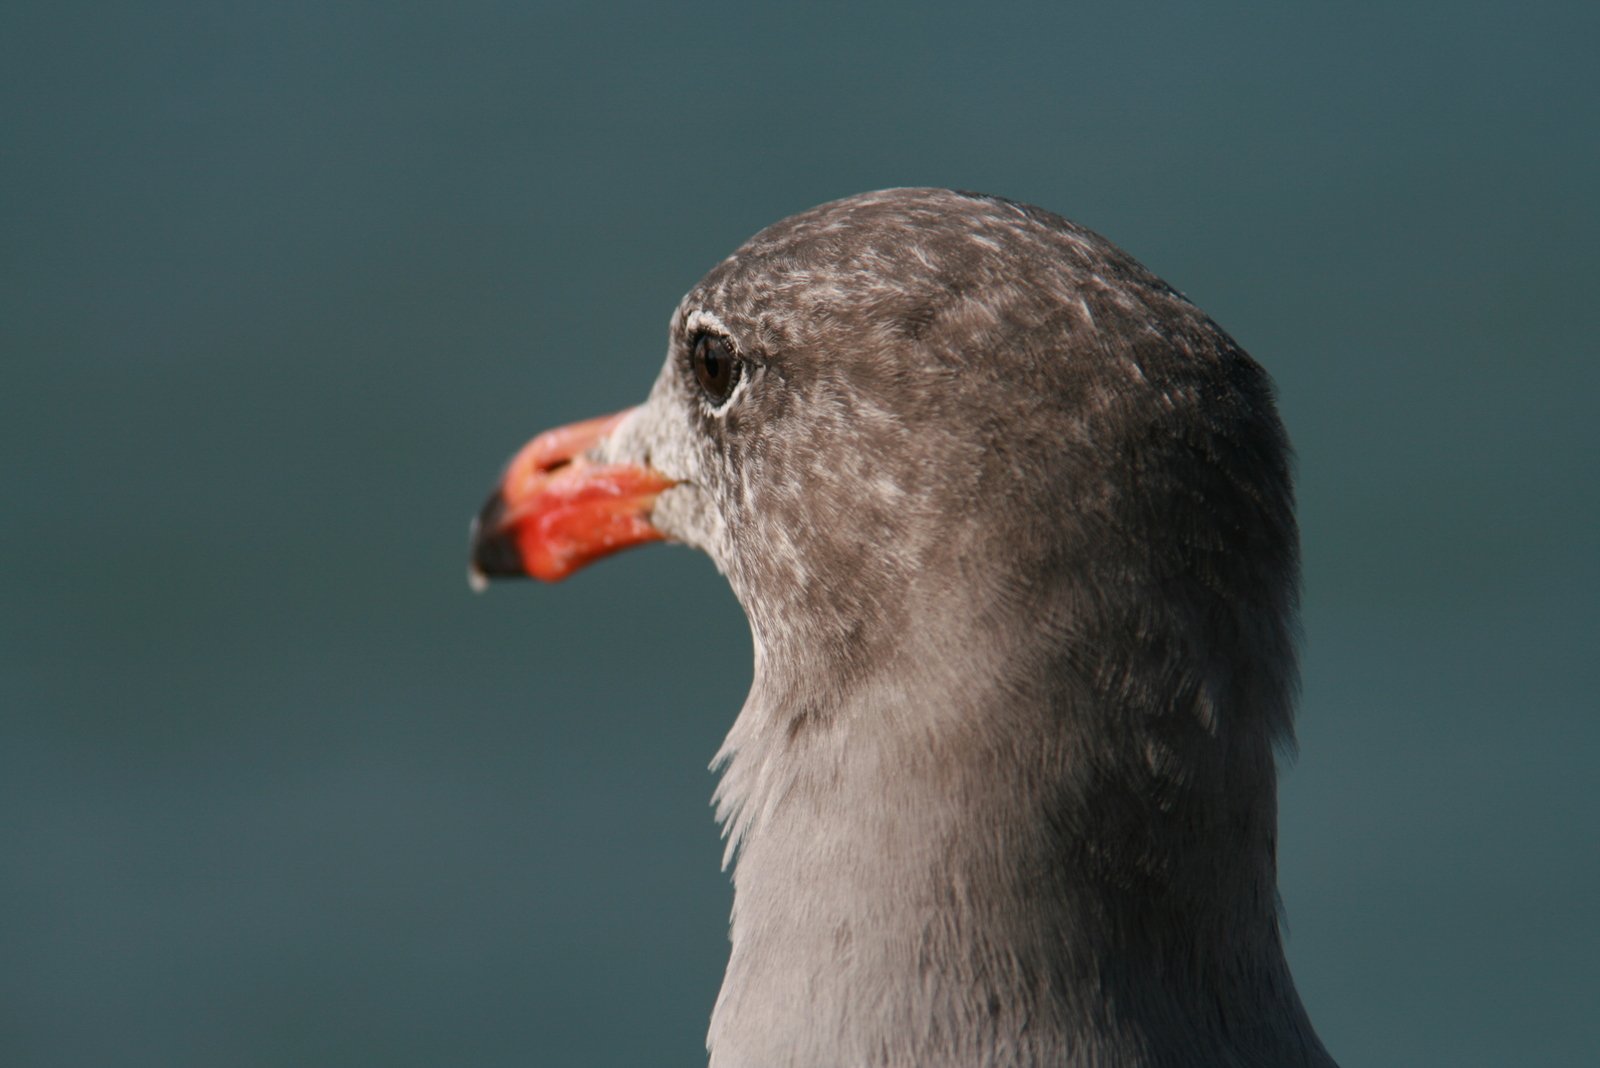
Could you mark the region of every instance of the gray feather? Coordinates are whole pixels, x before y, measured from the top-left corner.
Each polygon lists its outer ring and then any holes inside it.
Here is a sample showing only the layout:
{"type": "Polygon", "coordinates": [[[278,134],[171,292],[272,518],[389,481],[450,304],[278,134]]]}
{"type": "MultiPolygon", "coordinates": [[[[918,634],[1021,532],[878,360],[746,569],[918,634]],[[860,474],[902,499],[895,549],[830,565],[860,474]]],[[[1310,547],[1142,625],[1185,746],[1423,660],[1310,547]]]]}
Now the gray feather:
{"type": "Polygon", "coordinates": [[[712,556],[748,613],[756,644],[755,684],[721,751],[717,808],[736,868],[731,957],[708,1037],[713,1068],[1133,1065],[1331,1066],[1305,1015],[1282,955],[1275,891],[1275,750],[1290,743],[1298,555],[1288,449],[1267,376],[1209,317],[1104,239],[1047,212],[999,199],[939,190],[891,190],[827,204],[767,228],[705,276],[673,314],[668,360],[648,403],[606,446],[611,459],[647,460],[684,483],[659,499],[655,525],[712,556]],[[686,363],[694,335],[707,328],[727,337],[744,366],[735,396],[720,408],[699,393],[686,363]]]}

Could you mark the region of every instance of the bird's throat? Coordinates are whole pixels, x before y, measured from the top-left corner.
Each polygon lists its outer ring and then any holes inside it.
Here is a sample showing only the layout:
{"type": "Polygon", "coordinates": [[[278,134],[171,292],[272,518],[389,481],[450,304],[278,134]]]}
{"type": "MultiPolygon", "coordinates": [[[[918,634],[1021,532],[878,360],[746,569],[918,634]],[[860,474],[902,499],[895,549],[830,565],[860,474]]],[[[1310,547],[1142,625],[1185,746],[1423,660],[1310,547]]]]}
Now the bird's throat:
{"type": "Polygon", "coordinates": [[[1089,760],[1056,710],[1012,721],[1005,729],[943,730],[940,724],[982,723],[986,710],[889,701],[881,693],[869,703],[846,702],[808,733],[780,730],[787,717],[751,703],[733,730],[719,801],[738,841],[731,956],[709,1035],[713,1068],[878,1064],[894,1066],[1194,1063],[1160,1053],[1211,1049],[1222,1064],[1240,1041],[1284,1064],[1323,1064],[1283,962],[1274,909],[1271,856],[1244,842],[1223,863],[1236,869],[1210,900],[1174,899],[1164,882],[1194,888],[1192,873],[1163,873],[1164,857],[1112,863],[1102,854],[1121,845],[1097,834],[1095,787],[1079,766],[1089,760]],[[1220,980],[1231,993],[1225,1010],[1214,998],[1220,980]],[[886,716],[901,720],[894,730],[868,729],[886,716]]]}

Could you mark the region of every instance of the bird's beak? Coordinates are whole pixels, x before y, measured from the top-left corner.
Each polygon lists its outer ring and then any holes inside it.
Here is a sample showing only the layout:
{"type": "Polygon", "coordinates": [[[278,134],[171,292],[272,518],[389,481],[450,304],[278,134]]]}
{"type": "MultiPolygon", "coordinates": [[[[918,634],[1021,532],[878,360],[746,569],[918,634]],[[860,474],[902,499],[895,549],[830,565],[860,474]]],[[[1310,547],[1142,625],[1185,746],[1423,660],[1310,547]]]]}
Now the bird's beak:
{"type": "Polygon", "coordinates": [[[560,580],[591,561],[630,546],[663,538],[648,518],[657,496],[675,482],[647,466],[593,462],[584,455],[601,443],[630,414],[631,410],[542,432],[518,452],[471,527],[469,581],[480,590],[490,577],[533,576],[548,582],[560,580]]]}

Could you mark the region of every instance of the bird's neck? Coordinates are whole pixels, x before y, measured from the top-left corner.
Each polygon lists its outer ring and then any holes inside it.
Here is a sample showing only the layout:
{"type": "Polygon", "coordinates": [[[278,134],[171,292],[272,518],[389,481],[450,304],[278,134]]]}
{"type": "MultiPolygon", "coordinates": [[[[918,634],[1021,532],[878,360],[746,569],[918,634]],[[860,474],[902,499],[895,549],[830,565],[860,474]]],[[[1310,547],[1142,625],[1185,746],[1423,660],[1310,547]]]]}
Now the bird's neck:
{"type": "Polygon", "coordinates": [[[1237,765],[1228,784],[1163,782],[1156,739],[1129,734],[1126,746],[1103,747],[1105,709],[1073,706],[1093,699],[1048,682],[1007,688],[1005,701],[986,702],[941,672],[926,672],[922,692],[906,692],[903,670],[893,692],[864,681],[832,706],[762,683],[758,684],[729,737],[719,801],[737,858],[730,961],[709,1034],[712,1068],[993,1065],[1330,1064],[1310,1028],[1283,961],[1275,910],[1273,769],[1270,750],[1224,754],[1237,765]]]}

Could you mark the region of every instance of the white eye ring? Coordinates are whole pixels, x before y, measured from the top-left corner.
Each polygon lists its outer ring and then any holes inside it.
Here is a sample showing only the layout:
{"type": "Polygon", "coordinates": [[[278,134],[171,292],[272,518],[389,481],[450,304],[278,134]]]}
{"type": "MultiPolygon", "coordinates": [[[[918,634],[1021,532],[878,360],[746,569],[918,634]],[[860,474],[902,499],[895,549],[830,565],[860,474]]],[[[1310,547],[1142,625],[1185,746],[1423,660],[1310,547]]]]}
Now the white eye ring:
{"type": "Polygon", "coordinates": [[[730,408],[748,383],[753,365],[740,352],[732,333],[716,313],[703,309],[697,309],[684,316],[682,332],[688,339],[687,347],[690,378],[694,379],[699,401],[708,415],[720,416],[730,408]],[[697,359],[700,355],[700,344],[707,339],[721,342],[731,361],[731,376],[725,393],[720,393],[701,380],[697,359]]]}
{"type": "Polygon", "coordinates": [[[690,369],[704,397],[716,410],[725,407],[737,389],[743,377],[744,363],[735,352],[733,346],[725,336],[711,333],[701,333],[694,338],[689,351],[690,369]]]}
{"type": "Polygon", "coordinates": [[[698,308],[685,317],[683,332],[685,336],[693,337],[701,333],[711,333],[731,338],[732,333],[721,319],[713,312],[698,308]]]}

